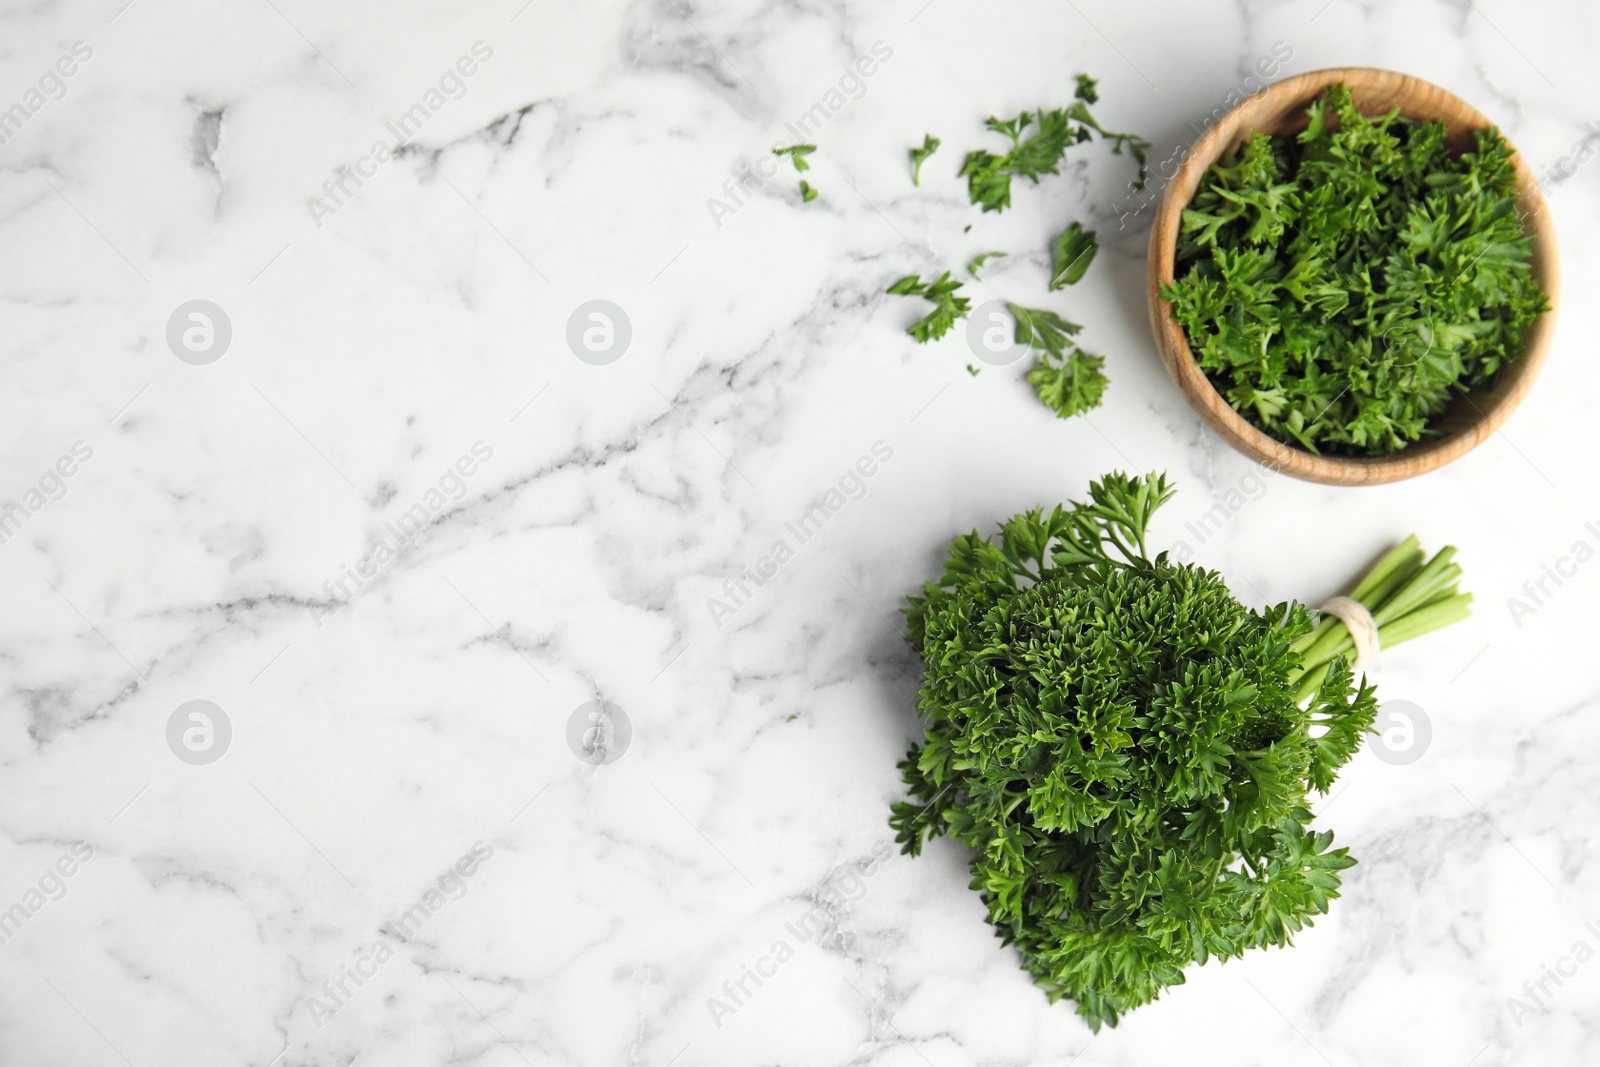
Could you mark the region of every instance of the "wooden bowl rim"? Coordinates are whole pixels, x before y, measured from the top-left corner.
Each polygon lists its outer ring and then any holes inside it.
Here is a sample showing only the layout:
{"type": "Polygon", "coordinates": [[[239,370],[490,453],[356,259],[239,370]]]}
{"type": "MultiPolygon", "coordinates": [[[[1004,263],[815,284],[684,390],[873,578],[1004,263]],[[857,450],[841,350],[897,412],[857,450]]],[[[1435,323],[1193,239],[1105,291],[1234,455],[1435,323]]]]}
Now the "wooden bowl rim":
{"type": "Polygon", "coordinates": [[[1403,116],[1413,117],[1404,100],[1435,93],[1463,115],[1470,128],[1487,128],[1493,124],[1473,106],[1442,87],[1405,73],[1370,67],[1336,67],[1312,71],[1277,81],[1235,105],[1196,140],[1165,188],[1152,228],[1147,270],[1151,324],[1162,361],[1171,378],[1203,421],[1236,449],[1269,468],[1308,481],[1334,485],[1380,484],[1411,478],[1444,466],[1475,448],[1500,428],[1527,394],[1547,358],[1559,302],[1559,264],[1554,229],[1543,194],[1527,162],[1510,142],[1517,191],[1528,231],[1533,237],[1532,269],[1550,303],[1550,309],[1528,329],[1522,358],[1505,368],[1492,391],[1465,394],[1456,404],[1469,403],[1478,413],[1449,435],[1423,441],[1390,455],[1375,457],[1320,456],[1280,441],[1254,426],[1227,403],[1194,359],[1183,330],[1159,292],[1162,283],[1173,281],[1178,228],[1183,210],[1188,207],[1206,170],[1260,124],[1282,116],[1297,101],[1306,102],[1327,86],[1341,81],[1355,89],[1389,80],[1403,116]]]}

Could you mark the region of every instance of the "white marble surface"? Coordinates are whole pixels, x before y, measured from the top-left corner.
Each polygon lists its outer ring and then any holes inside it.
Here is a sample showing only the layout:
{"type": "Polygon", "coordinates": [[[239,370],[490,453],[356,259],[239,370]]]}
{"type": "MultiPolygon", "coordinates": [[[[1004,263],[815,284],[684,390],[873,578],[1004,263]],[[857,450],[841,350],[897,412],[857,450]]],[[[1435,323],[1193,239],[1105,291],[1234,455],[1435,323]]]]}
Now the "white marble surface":
{"type": "Polygon", "coordinates": [[[79,40],[91,54],[0,148],[1,497],[52,491],[0,549],[0,905],[27,916],[0,948],[0,1063],[36,1065],[997,1064],[1581,1064],[1600,1047],[1600,962],[1560,963],[1580,939],[1600,949],[1598,562],[1585,562],[1530,616],[1514,619],[1506,601],[1600,530],[1593,437],[1597,161],[1552,190],[1568,297],[1548,371],[1505,433],[1444,473],[1363,492],[1268,480],[1203,430],[1161,375],[1143,316],[1144,212],[1126,217],[1123,164],[1094,149],[997,218],[970,207],[952,173],[987,115],[1064,102],[1079,70],[1102,78],[1101,119],[1154,139],[1158,161],[1187,140],[1279,41],[1293,49],[1285,74],[1345,63],[1401,68],[1454,89],[1494,117],[1540,171],[1557,164],[1600,123],[1600,17],[1592,4],[1284,2],[1183,4],[902,2],[315,4],[300,0],[68,0],[0,12],[0,109],[19,103],[79,40]],[[1098,1036],[1038,994],[986,926],[957,848],[883,858],[918,673],[895,614],[954,533],[1069,495],[1113,466],[1167,469],[1181,486],[1157,539],[1169,544],[1232,488],[1263,487],[1195,552],[1251,602],[1327,595],[1397,536],[1457,544],[1481,608],[1471,622],[1385,657],[1381,693],[1428,709],[1434,741],[1410,767],[1358,757],[1321,817],[1359,857],[1342,902],[1292,949],[1191,971],[1189,983],[1098,1036]],[[1114,380],[1103,410],[1064,424],[1035,403],[1015,367],[968,377],[960,337],[920,350],[903,335],[913,305],[881,291],[898,274],[960,264],[986,247],[1012,250],[974,295],[1032,297],[1081,321],[1114,380]],[[718,223],[706,205],[878,43],[892,52],[818,133],[809,206],[786,170],[718,223]],[[706,605],[877,442],[892,452],[855,499],[718,626],[706,605]],[[625,708],[635,733],[621,760],[595,769],[568,751],[567,717],[594,697],[625,708]],[[633,341],[612,365],[579,362],[563,340],[572,309],[600,297],[626,309],[633,341]],[[224,308],[234,336],[220,361],[190,366],[167,348],[167,317],[192,298],[224,308]],[[191,767],[168,750],[168,718],[196,698],[224,708],[233,738],[219,762],[191,767]],[[1071,217],[1100,230],[1101,258],[1074,292],[1044,295],[1045,240],[1071,217]],[[358,591],[347,575],[419,503],[427,527],[358,591]],[[776,973],[732,1015],[714,1019],[707,1000],[755,965],[776,973]],[[1557,965],[1576,972],[1528,1019],[1507,1001],[1557,965]],[[398,158],[361,163],[416,102],[427,117],[398,158]],[[930,130],[946,140],[917,190],[908,185],[904,151],[930,130]],[[307,207],[344,164],[371,174],[332,211],[307,207]],[[426,96],[475,44],[493,53],[436,100],[426,96]],[[383,928],[420,901],[439,907],[405,942],[383,928]]]}

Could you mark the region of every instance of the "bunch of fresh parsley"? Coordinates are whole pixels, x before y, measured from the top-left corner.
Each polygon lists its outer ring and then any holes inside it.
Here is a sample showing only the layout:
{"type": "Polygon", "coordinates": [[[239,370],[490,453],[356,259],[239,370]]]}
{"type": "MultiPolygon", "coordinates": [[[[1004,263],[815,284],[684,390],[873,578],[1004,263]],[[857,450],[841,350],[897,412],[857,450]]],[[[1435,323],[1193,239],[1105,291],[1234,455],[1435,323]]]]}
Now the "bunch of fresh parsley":
{"type": "MultiPolygon", "coordinates": [[[[997,540],[966,534],[952,542],[943,574],[907,607],[908,634],[927,666],[918,702],[926,734],[900,765],[912,801],[894,804],[890,821],[904,850],[916,856],[927,838],[945,833],[971,849],[972,887],[983,893],[989,920],[1051,999],[1068,998],[1096,1030],[1183,980],[1186,965],[1289,942],[1339,895],[1340,871],[1356,863],[1327,833],[1310,830],[1309,794],[1327,791],[1371,727],[1377,708],[1373,686],[1353,680],[1347,631],[1292,601],[1259,612],[1237,602],[1218,573],[1146,553],[1150,516],[1174,494],[1165,477],[1112,474],[1091,485],[1089,501],[1029,511],[1001,524],[997,540]]],[[[1392,602],[1385,645],[1446,625],[1466,612],[1448,550],[1426,564],[1410,538],[1381,561],[1355,591],[1371,608],[1392,602]]]]}
{"type": "Polygon", "coordinates": [[[1203,369],[1234,408],[1270,435],[1318,453],[1379,455],[1398,451],[1430,434],[1430,425],[1461,392],[1490,385],[1502,367],[1522,355],[1524,331],[1549,305],[1530,269],[1531,242],[1519,216],[1510,148],[1495,129],[1475,131],[1470,151],[1451,153],[1441,123],[1357,112],[1345,85],[1333,85],[1308,108],[1309,125],[1296,136],[1253,135],[1238,153],[1211,167],[1182,219],[1177,251],[1177,280],[1161,289],[1203,369]]]}

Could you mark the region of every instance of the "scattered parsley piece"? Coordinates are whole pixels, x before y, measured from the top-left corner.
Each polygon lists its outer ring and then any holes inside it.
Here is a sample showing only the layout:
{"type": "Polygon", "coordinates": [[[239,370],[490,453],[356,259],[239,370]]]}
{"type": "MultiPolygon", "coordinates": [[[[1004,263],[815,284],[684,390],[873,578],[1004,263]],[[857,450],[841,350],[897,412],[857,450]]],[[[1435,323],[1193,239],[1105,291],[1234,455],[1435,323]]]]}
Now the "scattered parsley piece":
{"type": "Polygon", "coordinates": [[[920,169],[922,165],[941,145],[941,141],[930,134],[926,134],[921,148],[911,148],[909,152],[913,167],[913,184],[920,186],[920,169]]]}
{"type": "Polygon", "coordinates": [[[967,271],[974,280],[978,278],[979,271],[989,259],[1005,257],[1008,253],[1001,251],[990,251],[976,256],[967,264],[967,271]]]}
{"type": "Polygon", "coordinates": [[[1085,231],[1079,222],[1073,222],[1058,238],[1055,246],[1053,272],[1048,287],[1051,292],[1073,284],[1081,279],[1093,260],[1098,248],[1097,237],[1093,231],[1085,231]]]}
{"type": "Polygon", "coordinates": [[[945,271],[939,278],[927,283],[920,281],[917,275],[909,275],[898,280],[886,291],[891,294],[921,296],[935,305],[934,310],[908,328],[907,332],[921,344],[940,338],[952,328],[956,320],[966,316],[970,308],[970,301],[966,298],[955,295],[963,283],[952,279],[949,271],[945,271]]]}
{"type": "Polygon", "coordinates": [[[968,362],[966,369],[970,376],[975,377],[980,373],[980,368],[968,362]]]}
{"type": "Polygon", "coordinates": [[[1522,356],[1524,332],[1549,306],[1530,270],[1531,243],[1518,214],[1511,149],[1495,129],[1475,131],[1470,149],[1452,155],[1440,123],[1358,113],[1345,86],[1333,85],[1308,108],[1309,126],[1297,136],[1256,136],[1208,171],[1182,219],[1174,281],[1162,290],[1200,365],[1235,411],[1277,439],[1319,454],[1378,455],[1396,452],[1435,433],[1430,425],[1461,392],[1491,386],[1501,368],[1522,356]]]}
{"type": "Polygon", "coordinates": [[[1066,320],[1053,311],[1027,308],[1009,302],[1008,307],[1015,320],[1015,342],[1033,347],[1038,346],[1057,356],[1074,343],[1069,339],[1081,331],[1081,325],[1066,320]]]}
{"type": "Polygon", "coordinates": [[[1038,114],[1038,130],[1024,142],[1023,133],[1035,121],[1032,115],[1024,112],[1008,122],[990,116],[986,123],[987,128],[1011,139],[1011,150],[1002,157],[983,149],[968,152],[958,176],[968,178],[969,197],[972,203],[981,204],[983,211],[1001,211],[1010,205],[1011,180],[1014,175],[1022,175],[1037,183],[1044,173],[1059,173],[1059,163],[1067,148],[1090,138],[1090,130],[1072,123],[1067,111],[1058,109],[1049,112],[1039,109],[1038,114]]]}
{"type": "MultiPolygon", "coordinates": [[[[809,171],[810,166],[805,157],[816,151],[816,146],[809,144],[797,144],[791,146],[773,149],[773,154],[779,156],[789,156],[797,172],[809,171]]],[[[809,203],[817,198],[819,192],[804,180],[799,181],[799,190],[803,203],[809,203]]]]}
{"type": "MultiPolygon", "coordinates": [[[[1152,143],[1134,134],[1106,131],[1093,117],[1081,101],[1071,109],[1074,117],[1095,131],[1103,139],[1112,142],[1112,154],[1121,155],[1125,148],[1138,165],[1138,176],[1131,186],[1135,191],[1144,189],[1147,179],[1147,154],[1152,143]]],[[[1090,81],[1091,91],[1095,82],[1090,81]]],[[[1080,94],[1082,88],[1080,75],[1080,94]]]]}
{"type": "Polygon", "coordinates": [[[789,155],[797,172],[805,172],[811,168],[805,157],[817,151],[816,145],[806,144],[797,144],[787,147],[774,149],[773,154],[779,156],[789,155]]]}
{"type": "Polygon", "coordinates": [[[1087,105],[1098,99],[1094,80],[1080,74],[1074,102],[1069,108],[1021,114],[1007,122],[990,116],[986,127],[1009,138],[1012,150],[1001,156],[982,149],[969,152],[958,175],[967,178],[970,202],[982,205],[982,211],[1001,211],[1010,205],[1011,177],[1024,176],[1037,183],[1044,174],[1057,174],[1066,150],[1097,135],[1113,144],[1114,155],[1128,149],[1139,165],[1139,179],[1134,188],[1143,188],[1146,170],[1146,153],[1151,144],[1134,134],[1108,132],[1092,117],[1087,105]],[[1024,133],[1035,126],[1033,134],[1024,140],[1024,133]]]}
{"type": "Polygon", "coordinates": [[[1082,327],[1066,320],[1054,312],[1007,304],[1015,320],[1014,341],[1040,350],[1034,365],[1025,377],[1042,402],[1064,419],[1098,406],[1109,381],[1101,369],[1105,358],[1084,353],[1071,339],[1082,327]]]}
{"type": "MultiPolygon", "coordinates": [[[[970,850],[971,886],[982,894],[989,922],[1052,1002],[1067,997],[1096,1031],[1183,981],[1189,964],[1238,958],[1251,949],[1287,945],[1340,895],[1341,873],[1357,862],[1324,831],[1311,830],[1311,795],[1325,794],[1371,730],[1378,707],[1375,687],[1354,679],[1347,650],[1306,673],[1310,648],[1347,630],[1292,601],[1257,610],[1238,602],[1218,573],[1146,550],[1150,518],[1174,493],[1165,476],[1113,473],[1090,485],[1089,500],[1020,514],[1000,524],[997,536],[961,535],[951,543],[942,576],[908,600],[906,633],[926,665],[917,704],[926,731],[899,765],[910,799],[893,805],[890,821],[904,851],[916,857],[926,839],[945,834],[970,850]]],[[[1436,567],[1410,539],[1376,565],[1356,589],[1381,617],[1393,603],[1386,647],[1433,601],[1455,589],[1448,560],[1436,567]]]]}
{"type": "Polygon", "coordinates": [[[1090,355],[1073,346],[1064,357],[1047,352],[1041,354],[1025,377],[1041,401],[1061,418],[1068,418],[1098,406],[1109,381],[1101,369],[1105,357],[1090,355]]]}

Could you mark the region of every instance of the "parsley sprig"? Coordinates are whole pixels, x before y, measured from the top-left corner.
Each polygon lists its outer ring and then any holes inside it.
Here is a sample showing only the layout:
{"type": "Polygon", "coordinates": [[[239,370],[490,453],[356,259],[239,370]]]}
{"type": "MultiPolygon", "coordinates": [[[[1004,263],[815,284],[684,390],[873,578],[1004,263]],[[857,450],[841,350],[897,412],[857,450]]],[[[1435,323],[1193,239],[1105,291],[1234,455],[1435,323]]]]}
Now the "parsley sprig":
{"type": "MultiPolygon", "coordinates": [[[[943,573],[905,608],[909,636],[927,666],[918,701],[926,732],[900,765],[911,799],[894,805],[890,821],[904,850],[915,856],[930,837],[946,834],[970,849],[971,885],[982,893],[990,922],[1051,1000],[1068,997],[1096,1030],[1185,980],[1184,967],[1289,942],[1340,894],[1341,872],[1356,863],[1328,832],[1311,829],[1310,796],[1328,790],[1371,728],[1378,707],[1374,687],[1354,678],[1342,622],[1323,620],[1293,601],[1256,611],[1238,602],[1218,573],[1147,552],[1150,518],[1174,493],[1165,476],[1113,473],[1090,485],[1089,500],[1020,514],[1000,524],[998,536],[962,535],[951,544],[943,573]]],[[[1450,549],[1426,563],[1410,538],[1363,578],[1356,598],[1395,605],[1388,636],[1401,640],[1446,623],[1445,594],[1456,597],[1450,549]]]]}
{"type": "Polygon", "coordinates": [[[956,320],[967,316],[971,304],[967,298],[955,295],[964,283],[951,278],[951,272],[946,271],[939,277],[929,282],[922,282],[917,275],[909,275],[901,278],[888,288],[887,293],[895,295],[913,295],[922,297],[935,305],[933,310],[909,327],[907,332],[921,344],[940,338],[952,328],[956,320]]]}
{"type": "Polygon", "coordinates": [[[1061,418],[1067,418],[1098,406],[1109,382],[1103,371],[1104,357],[1091,355],[1081,350],[1072,339],[1083,328],[1052,311],[1007,304],[1015,321],[1014,342],[1039,349],[1036,361],[1025,377],[1041,401],[1061,418]]]}
{"type": "Polygon", "coordinates": [[[1462,392],[1492,385],[1501,368],[1522,355],[1524,332],[1549,306],[1530,270],[1531,242],[1519,218],[1510,148],[1496,129],[1475,131],[1468,151],[1452,153],[1441,124],[1401,118],[1396,111],[1370,118],[1356,110],[1347,87],[1334,84],[1308,108],[1308,127],[1295,137],[1254,134],[1240,151],[1212,167],[1183,217],[1177,251],[1177,280],[1162,289],[1200,365],[1235,409],[1270,435],[1316,453],[1375,455],[1395,452],[1434,433],[1431,425],[1462,392]]]}
{"type": "Polygon", "coordinates": [[[1095,80],[1079,75],[1074,102],[1070,107],[1022,113],[1007,121],[990,116],[985,127],[1010,139],[1012,149],[1001,156],[983,149],[968,152],[958,176],[967,178],[970,202],[981,205],[983,211],[1002,211],[1011,204],[1011,177],[1023,176],[1036,183],[1046,174],[1057,174],[1066,150],[1097,135],[1111,142],[1114,155],[1127,149],[1139,165],[1138,187],[1144,183],[1149,142],[1133,134],[1107,131],[1093,117],[1087,105],[1098,100],[1095,80]]]}

